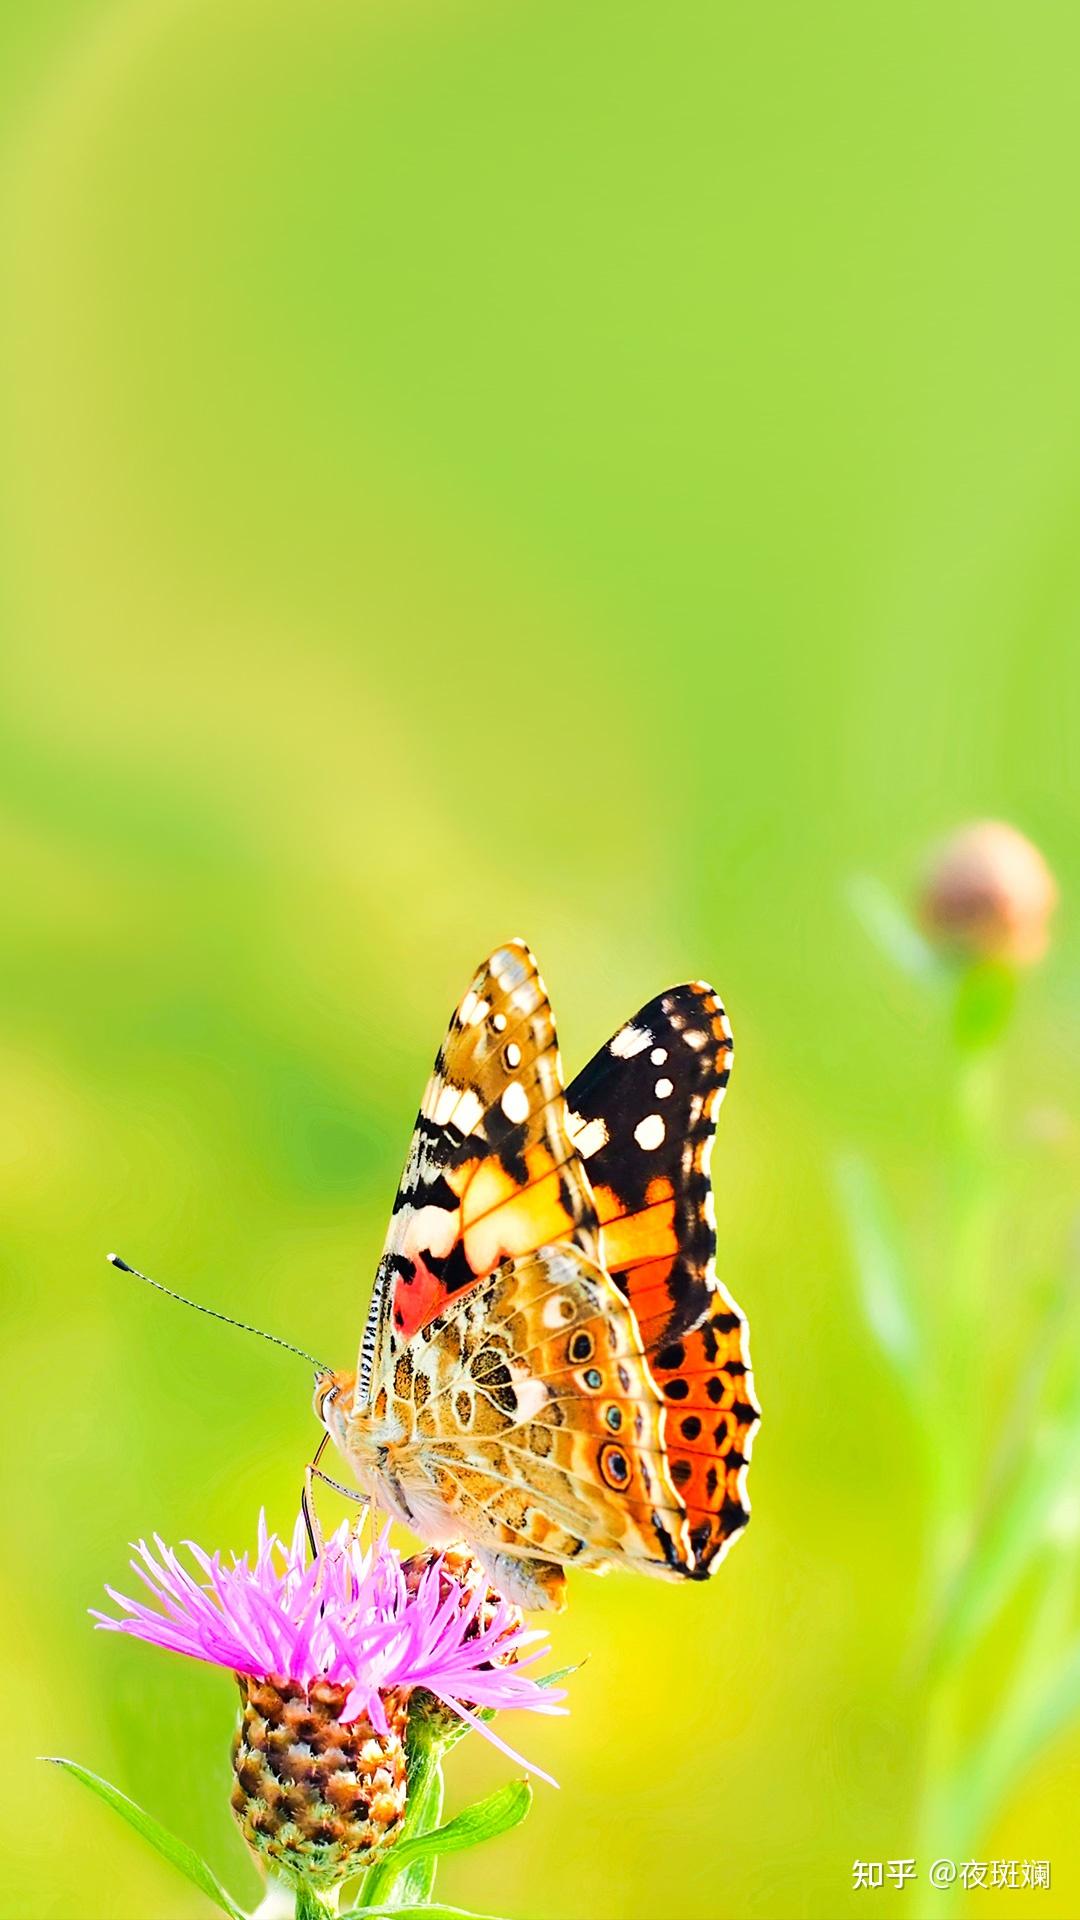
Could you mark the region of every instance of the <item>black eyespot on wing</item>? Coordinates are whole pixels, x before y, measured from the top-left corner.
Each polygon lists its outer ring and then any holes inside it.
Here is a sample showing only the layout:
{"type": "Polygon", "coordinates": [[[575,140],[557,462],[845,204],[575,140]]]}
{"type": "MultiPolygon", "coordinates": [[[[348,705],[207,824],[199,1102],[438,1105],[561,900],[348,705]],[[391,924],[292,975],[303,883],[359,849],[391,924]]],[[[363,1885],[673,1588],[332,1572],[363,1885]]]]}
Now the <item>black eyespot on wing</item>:
{"type": "Polygon", "coordinates": [[[624,1490],[630,1482],[630,1467],[625,1451],[619,1446],[609,1443],[601,1448],[599,1458],[601,1472],[607,1484],[618,1491],[624,1490]]]}

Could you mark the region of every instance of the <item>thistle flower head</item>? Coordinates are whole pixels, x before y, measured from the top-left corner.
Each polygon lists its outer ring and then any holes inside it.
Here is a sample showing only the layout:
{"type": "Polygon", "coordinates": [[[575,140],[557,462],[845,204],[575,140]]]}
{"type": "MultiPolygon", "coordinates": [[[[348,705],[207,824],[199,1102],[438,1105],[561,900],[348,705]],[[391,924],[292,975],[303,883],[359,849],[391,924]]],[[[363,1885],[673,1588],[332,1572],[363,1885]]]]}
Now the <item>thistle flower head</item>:
{"type": "Polygon", "coordinates": [[[156,1535],[153,1550],[141,1541],[131,1564],[151,1596],[149,1603],[107,1589],[121,1617],[96,1613],[97,1624],[233,1671],[241,1689],[241,1720],[233,1745],[233,1807],[248,1843],[290,1878],[325,1886],[357,1870],[395,1839],[405,1813],[407,1783],[404,1738],[413,1694],[438,1702],[449,1729],[466,1722],[518,1760],[478,1711],[515,1707],[560,1713],[561,1691],[544,1689],[522,1669],[542,1648],[521,1656],[524,1647],[547,1639],[541,1630],[527,1629],[518,1610],[492,1591],[467,1556],[425,1556],[403,1567],[386,1534],[365,1550],[344,1524],[309,1563],[302,1519],[298,1519],[289,1547],[269,1531],[262,1516],[256,1555],[224,1559],[186,1542],[194,1572],[156,1535]]]}
{"type": "MultiPolygon", "coordinates": [[[[433,1557],[417,1576],[413,1562],[405,1572],[386,1532],[365,1550],[344,1524],[308,1562],[303,1521],[298,1518],[289,1547],[269,1531],[261,1515],[256,1557],[210,1555],[192,1542],[185,1543],[198,1573],[185,1568],[178,1555],[155,1535],[156,1554],[140,1541],[131,1564],[153,1597],[151,1605],[106,1589],[124,1617],[95,1613],[97,1624],[222,1667],[249,1678],[284,1681],[307,1690],[320,1680],[346,1690],[340,1716],[345,1723],[365,1715],[378,1730],[385,1728],[382,1694],[425,1689],[472,1724],[472,1708],[526,1707],[538,1712],[558,1712],[562,1692],[543,1689],[521,1669],[543,1651],[544,1631],[525,1627],[520,1612],[478,1580],[453,1577],[444,1556],[433,1557]],[[535,1649],[521,1661],[521,1650],[531,1643],[535,1649]]],[[[501,1746],[487,1725],[479,1729],[501,1746]]]]}
{"type": "Polygon", "coordinates": [[[982,821],[960,829],[937,851],[922,888],[921,913],[927,931],[955,954],[967,959],[998,961],[1014,966],[1028,966],[1042,957],[1049,941],[1049,924],[1058,896],[1057,883],[1039,849],[1013,826],[997,821],[982,821]]]}

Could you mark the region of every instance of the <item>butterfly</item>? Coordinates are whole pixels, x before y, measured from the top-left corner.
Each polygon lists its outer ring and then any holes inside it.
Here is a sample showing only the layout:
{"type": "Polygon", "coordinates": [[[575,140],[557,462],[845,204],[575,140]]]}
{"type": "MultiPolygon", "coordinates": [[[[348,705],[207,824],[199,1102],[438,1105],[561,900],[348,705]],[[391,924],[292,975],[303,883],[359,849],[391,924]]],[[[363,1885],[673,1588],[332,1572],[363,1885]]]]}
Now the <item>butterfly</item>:
{"type": "Polygon", "coordinates": [[[568,1565],[599,1571],[616,1565],[673,1578],[709,1576],[750,1517],[745,1478],[759,1412],[750,1372],[747,1321],[714,1274],[715,1217],[710,1158],[717,1113],[729,1079],[733,1047],[725,1008],[704,982],[675,986],[643,1006],[565,1089],[551,1007],[532,953],[517,939],[491,953],[456,1008],[424,1095],[378,1268],[355,1373],[324,1374],[316,1383],[315,1410],[367,1498],[435,1546],[465,1543],[505,1595],[528,1607],[561,1607],[568,1565]]]}

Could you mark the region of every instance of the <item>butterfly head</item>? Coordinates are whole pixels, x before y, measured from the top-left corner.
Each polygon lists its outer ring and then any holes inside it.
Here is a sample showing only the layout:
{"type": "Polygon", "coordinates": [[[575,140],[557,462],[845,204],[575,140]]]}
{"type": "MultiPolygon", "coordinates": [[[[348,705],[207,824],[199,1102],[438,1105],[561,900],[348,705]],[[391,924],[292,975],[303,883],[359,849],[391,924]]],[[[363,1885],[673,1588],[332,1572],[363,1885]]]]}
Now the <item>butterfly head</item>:
{"type": "Polygon", "coordinates": [[[314,1411],[317,1418],[340,1449],[344,1450],[344,1436],[353,1405],[355,1385],[355,1375],[351,1373],[336,1373],[326,1371],[316,1375],[314,1394],[314,1411]]]}

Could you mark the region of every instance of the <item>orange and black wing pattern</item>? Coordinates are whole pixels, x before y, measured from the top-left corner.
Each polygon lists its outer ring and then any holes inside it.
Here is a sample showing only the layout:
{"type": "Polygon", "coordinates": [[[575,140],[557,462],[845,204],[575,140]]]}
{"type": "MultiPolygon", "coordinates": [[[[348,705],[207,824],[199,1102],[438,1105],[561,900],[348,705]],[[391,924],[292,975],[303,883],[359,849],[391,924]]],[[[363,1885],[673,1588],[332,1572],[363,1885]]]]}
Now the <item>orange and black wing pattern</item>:
{"type": "Polygon", "coordinates": [[[568,1130],[566,1102],[553,1013],[533,956],[524,942],[514,940],[495,950],[479,968],[454,1013],[426,1089],[398,1190],[361,1349],[359,1372],[361,1396],[367,1393],[373,1373],[382,1374],[394,1355],[461,1294],[501,1264],[553,1243],[570,1242],[595,1259],[599,1231],[588,1180],[568,1130]]]}
{"type": "Polygon", "coordinates": [[[574,1080],[567,1092],[570,1134],[586,1165],[600,1227],[600,1260],[635,1310],[648,1363],[667,1407],[666,1440],[671,1477],[686,1508],[696,1575],[710,1572],[750,1517],[745,1476],[759,1411],[755,1398],[745,1317],[715,1276],[716,1220],[710,1166],[717,1114],[728,1082],[733,1052],[730,1026],[718,996],[704,982],[673,987],[644,1006],[574,1080]]]}

